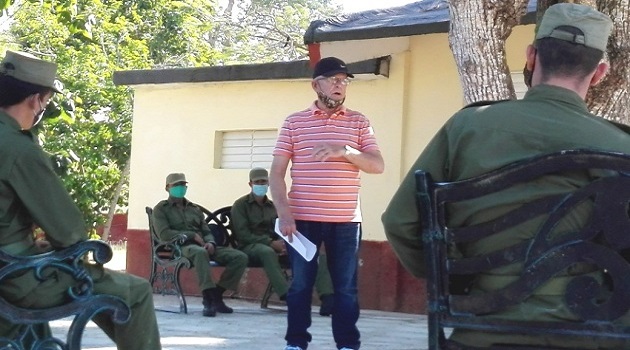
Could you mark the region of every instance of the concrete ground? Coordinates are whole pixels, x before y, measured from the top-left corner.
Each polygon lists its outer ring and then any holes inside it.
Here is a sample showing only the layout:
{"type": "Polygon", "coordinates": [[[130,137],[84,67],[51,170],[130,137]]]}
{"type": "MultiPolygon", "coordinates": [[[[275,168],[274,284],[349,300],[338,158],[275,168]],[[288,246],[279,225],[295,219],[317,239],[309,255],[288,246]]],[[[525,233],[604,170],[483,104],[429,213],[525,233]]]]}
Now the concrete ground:
{"type": "MultiPolygon", "coordinates": [[[[251,350],[283,350],[285,345],[284,336],[286,325],[286,307],[282,305],[270,305],[270,309],[261,309],[259,303],[237,299],[227,299],[226,303],[236,311],[228,315],[220,314],[215,318],[202,317],[201,298],[187,297],[189,314],[181,314],[162,311],[156,311],[164,350],[240,349],[251,350]]],[[[383,349],[404,350],[412,350],[427,349],[427,331],[426,316],[419,315],[367,310],[362,310],[358,325],[362,335],[362,350],[379,350],[383,349]]],[[[314,307],[310,331],[313,338],[308,350],[336,350],[331,331],[330,317],[322,317],[317,312],[319,307],[314,307]]],[[[82,350],[116,350],[115,344],[94,324],[90,323],[84,332],[82,350]]],[[[178,302],[175,297],[154,295],[156,309],[178,310],[178,302]]],[[[52,322],[53,331],[57,334],[64,334],[69,326],[69,319],[52,322]]]]}

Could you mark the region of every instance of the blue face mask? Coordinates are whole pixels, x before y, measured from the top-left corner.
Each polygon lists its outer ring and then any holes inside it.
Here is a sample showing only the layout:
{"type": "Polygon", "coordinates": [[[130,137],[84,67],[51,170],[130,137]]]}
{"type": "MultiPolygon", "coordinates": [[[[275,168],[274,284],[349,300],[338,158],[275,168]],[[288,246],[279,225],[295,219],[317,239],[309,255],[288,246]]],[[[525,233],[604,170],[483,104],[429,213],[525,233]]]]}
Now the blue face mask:
{"type": "Polygon", "coordinates": [[[171,197],[178,198],[184,198],[187,190],[187,186],[180,185],[178,186],[174,186],[170,188],[169,189],[169,193],[171,197]]]}
{"type": "Polygon", "coordinates": [[[268,190],[269,185],[267,184],[263,185],[259,185],[253,184],[252,187],[252,191],[255,196],[261,197],[265,196],[268,190]]]}

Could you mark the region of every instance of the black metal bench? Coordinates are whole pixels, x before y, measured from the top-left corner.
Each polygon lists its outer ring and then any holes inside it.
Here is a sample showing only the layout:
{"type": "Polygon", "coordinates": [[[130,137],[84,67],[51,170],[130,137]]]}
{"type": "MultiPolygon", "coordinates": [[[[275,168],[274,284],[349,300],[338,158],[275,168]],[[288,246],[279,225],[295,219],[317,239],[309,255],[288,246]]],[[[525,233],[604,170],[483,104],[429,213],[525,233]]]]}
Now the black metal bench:
{"type": "MultiPolygon", "coordinates": [[[[628,215],[630,196],[630,155],[583,150],[571,150],[528,159],[468,180],[446,183],[435,183],[427,172],[416,171],[418,204],[423,223],[422,234],[428,266],[427,287],[428,297],[429,349],[470,349],[445,338],[445,329],[464,329],[498,333],[581,337],[599,342],[609,339],[630,340],[630,325],[618,321],[630,308],[630,266],[625,257],[630,247],[630,219],[628,215]],[[520,184],[528,186],[547,175],[563,172],[578,172],[591,175],[591,181],[568,192],[549,195],[523,204],[499,217],[487,222],[471,226],[455,227],[449,224],[449,216],[455,204],[493,194],[520,184]],[[575,277],[567,284],[563,295],[564,307],[572,313],[572,320],[543,321],[508,320],[489,316],[524,302],[553,277],[577,264],[591,266],[594,273],[603,277],[599,281],[585,273],[575,277]],[[478,256],[460,256],[450,253],[449,248],[458,247],[489,237],[540,215],[544,217],[543,223],[530,240],[478,256]],[[523,264],[522,272],[518,279],[497,290],[483,291],[475,287],[475,279],[482,273],[514,263],[523,264]],[[552,233],[559,222],[578,205],[588,205],[592,210],[586,224],[576,232],[559,235],[552,233]]],[[[515,344],[504,344],[493,349],[541,349],[540,346],[519,346],[515,344]]]]}
{"type": "MultiPolygon", "coordinates": [[[[226,239],[226,244],[236,249],[238,247],[238,243],[232,230],[231,213],[231,206],[226,206],[209,213],[205,208],[202,208],[206,216],[206,222],[210,225],[217,225],[226,239]]],[[[280,265],[283,270],[285,276],[289,281],[290,277],[290,263],[287,255],[279,256],[280,265]]],[[[267,308],[269,300],[273,292],[271,283],[269,281],[261,300],[261,308],[267,308]]],[[[259,268],[263,265],[252,264],[251,261],[247,267],[254,268],[259,268]]]]}
{"type": "MultiPolygon", "coordinates": [[[[185,258],[182,254],[181,249],[181,245],[186,242],[187,238],[184,234],[175,237],[169,241],[162,241],[159,237],[155,229],[153,222],[153,210],[150,206],[145,208],[148,217],[151,246],[152,251],[151,258],[151,269],[149,277],[149,281],[155,293],[163,295],[174,295],[178,297],[180,306],[179,313],[188,313],[187,304],[181,287],[180,278],[180,272],[183,267],[190,268],[192,265],[189,259],[185,258]]],[[[164,312],[169,310],[160,310],[164,312]]]]}
{"type": "MultiPolygon", "coordinates": [[[[182,256],[180,247],[186,240],[185,235],[178,236],[169,241],[162,241],[158,236],[153,224],[152,213],[152,208],[146,207],[146,212],[148,216],[152,248],[152,266],[149,280],[154,289],[154,292],[164,295],[176,295],[179,299],[180,304],[179,313],[187,313],[187,305],[185,297],[181,287],[180,276],[180,272],[183,267],[190,268],[191,264],[190,260],[182,256]]],[[[206,223],[214,230],[218,230],[219,232],[214,231],[219,237],[217,243],[223,246],[237,248],[237,242],[232,234],[231,217],[231,206],[223,207],[213,212],[203,207],[198,205],[204,214],[206,223]]],[[[269,282],[261,301],[261,308],[267,308],[269,300],[272,294],[272,288],[269,282]]],[[[288,259],[284,258],[280,260],[286,276],[289,266],[288,259]]],[[[220,266],[216,261],[210,261],[210,263],[216,266],[220,266]]],[[[261,267],[261,266],[249,264],[249,267],[261,267]]]]}
{"type": "Polygon", "coordinates": [[[77,350],[81,349],[81,338],[86,325],[96,314],[103,313],[109,314],[112,320],[117,323],[124,323],[128,321],[130,314],[130,309],[121,298],[108,295],[93,295],[93,281],[86,271],[84,265],[87,253],[92,253],[93,260],[97,263],[104,264],[112,258],[112,252],[110,247],[107,243],[96,240],[88,240],[59,251],[55,251],[33,256],[11,256],[0,249],[0,283],[25,273],[33,273],[40,277],[44,283],[47,269],[52,268],[72,276],[76,283],[75,287],[69,287],[67,291],[67,302],[62,305],[40,309],[31,309],[16,306],[9,302],[4,296],[0,296],[0,314],[2,318],[13,324],[19,325],[18,333],[10,338],[0,337],[0,349],[58,349],[77,350]],[[65,340],[58,338],[54,334],[41,338],[37,329],[51,321],[64,318],[74,316],[65,340]]]}

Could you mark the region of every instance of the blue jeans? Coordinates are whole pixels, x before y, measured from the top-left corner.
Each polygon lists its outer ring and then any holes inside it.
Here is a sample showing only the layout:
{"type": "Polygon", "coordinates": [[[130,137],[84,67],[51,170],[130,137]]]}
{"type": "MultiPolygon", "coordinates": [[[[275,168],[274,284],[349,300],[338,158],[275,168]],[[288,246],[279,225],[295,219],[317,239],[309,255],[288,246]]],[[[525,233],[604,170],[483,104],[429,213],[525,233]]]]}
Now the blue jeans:
{"type": "MultiPolygon", "coordinates": [[[[356,324],[359,317],[359,309],[357,287],[358,256],[360,237],[360,223],[339,223],[304,221],[296,221],[297,230],[316,245],[318,249],[323,242],[325,246],[329,269],[334,289],[334,310],[332,316],[332,326],[333,336],[338,348],[348,347],[354,349],[360,349],[360,334],[356,324]]],[[[308,330],[311,325],[311,305],[313,288],[317,273],[317,253],[309,263],[292,248],[288,245],[293,278],[287,295],[288,317],[288,326],[285,338],[288,345],[299,346],[306,349],[312,338],[308,330]]]]}

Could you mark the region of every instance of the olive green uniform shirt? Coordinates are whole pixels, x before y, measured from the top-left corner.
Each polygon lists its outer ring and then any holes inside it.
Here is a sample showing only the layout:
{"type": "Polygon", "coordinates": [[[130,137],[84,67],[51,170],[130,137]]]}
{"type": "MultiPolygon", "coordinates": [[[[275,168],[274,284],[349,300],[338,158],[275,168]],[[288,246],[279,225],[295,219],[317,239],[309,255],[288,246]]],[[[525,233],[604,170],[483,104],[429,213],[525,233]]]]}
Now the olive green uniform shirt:
{"type": "Polygon", "coordinates": [[[204,219],[204,214],[199,206],[183,198],[182,205],[178,205],[171,198],[161,201],[155,206],[153,212],[154,226],[159,237],[163,240],[168,241],[180,234],[185,234],[191,243],[196,233],[199,233],[205,242],[215,244],[214,236],[204,219]]]}
{"type": "MultiPolygon", "coordinates": [[[[546,85],[539,85],[530,89],[522,100],[507,101],[485,106],[464,108],[453,116],[437,133],[408,172],[384,213],[382,219],[387,237],[403,265],[416,277],[425,276],[425,263],[420,233],[421,225],[416,203],[415,171],[421,169],[429,172],[435,181],[455,181],[474,177],[525,158],[568,149],[595,149],[621,152],[630,154],[630,136],[604,119],[590,114],[585,103],[579,95],[567,89],[546,85]]],[[[590,180],[592,174],[573,173],[547,177],[538,187],[529,186],[527,190],[518,186],[494,196],[490,196],[451,208],[450,225],[471,225],[486,221],[508,211],[513,207],[544,195],[564,192],[590,180]]],[[[498,246],[505,247],[533,237],[535,229],[539,223],[534,220],[522,225],[510,234],[502,235],[465,247],[464,255],[474,255],[495,250],[498,246]]],[[[582,212],[574,212],[567,219],[566,226],[579,225],[585,219],[582,212]]],[[[516,271],[503,271],[510,274],[516,271]]]]}
{"type": "Polygon", "coordinates": [[[248,264],[247,254],[229,247],[220,246],[216,247],[215,239],[210,228],[204,220],[204,214],[200,207],[184,198],[182,205],[178,205],[170,196],[169,199],[160,201],[153,209],[153,223],[158,236],[163,240],[169,240],[180,234],[187,235],[188,241],[182,248],[182,254],[191,261],[196,273],[199,285],[201,291],[214,288],[218,285],[226,289],[237,290],[241,278],[248,264]],[[200,234],[205,242],[215,245],[215,250],[212,259],[226,267],[216,285],[211,276],[211,265],[207,263],[210,257],[204,247],[200,247],[193,240],[196,233],[200,234]]]}
{"type": "MultiPolygon", "coordinates": [[[[419,169],[429,172],[435,181],[457,181],[477,176],[529,157],[570,149],[592,149],[630,153],[630,136],[615,125],[588,112],[586,104],[579,95],[567,89],[545,85],[540,85],[530,89],[522,100],[507,101],[484,106],[464,108],[453,116],[432,139],[403,180],[382,217],[387,238],[403,265],[416,277],[424,277],[426,269],[422,242],[420,234],[422,220],[417,209],[415,171],[419,169]]],[[[590,172],[571,172],[548,175],[537,184],[518,185],[498,193],[450,206],[448,224],[453,227],[474,225],[493,219],[530,200],[543,196],[571,191],[601,174],[590,172]]],[[[593,270],[586,265],[575,265],[547,283],[526,301],[503,312],[488,317],[553,321],[558,318],[573,319],[572,313],[565,308],[561,300],[565,287],[572,275],[586,273],[593,270]]],[[[458,246],[464,256],[474,256],[487,253],[531,239],[545,218],[538,217],[503,232],[472,243],[458,246]]],[[[573,346],[569,339],[553,337],[530,337],[507,334],[502,335],[456,329],[451,338],[466,345],[483,346],[509,341],[524,344],[573,346]]],[[[515,280],[523,268],[521,264],[511,264],[477,276],[473,289],[489,291],[501,288],[515,280]]],[[[567,232],[583,226],[590,212],[590,206],[586,203],[565,216],[553,234],[567,232]]],[[[593,341],[591,348],[598,348],[602,345],[593,341]]],[[[582,346],[584,339],[578,338],[577,342],[582,346]]]]}
{"type": "Polygon", "coordinates": [[[235,201],[232,207],[231,212],[233,231],[236,236],[239,248],[255,243],[259,243],[269,245],[273,241],[276,234],[273,230],[277,216],[276,210],[271,200],[265,196],[262,205],[257,203],[253,194],[250,193],[241,197],[235,201]]]}
{"type": "MultiPolygon", "coordinates": [[[[13,255],[29,255],[40,253],[33,242],[32,231],[35,224],[42,228],[53,248],[63,248],[88,239],[86,226],[81,214],[53,169],[49,157],[35,141],[31,133],[22,130],[14,119],[0,111],[0,248],[13,255]]],[[[121,349],[138,350],[161,350],[159,333],[153,305],[152,289],[145,279],[127,274],[105,269],[100,265],[88,264],[86,268],[94,283],[93,294],[108,294],[122,298],[131,309],[131,319],[125,324],[114,324],[105,313],[97,315],[94,320],[121,349]]],[[[28,273],[3,281],[0,285],[0,292],[8,301],[25,308],[43,308],[59,305],[67,301],[68,290],[75,282],[69,275],[53,268],[48,268],[43,281],[28,273]]],[[[17,331],[18,327],[0,319],[0,336],[10,336],[17,331]]]]}
{"type": "Polygon", "coordinates": [[[36,224],[42,228],[48,240],[54,248],[63,248],[88,238],[85,223],[79,210],[74,203],[60,180],[53,170],[51,160],[36,142],[30,132],[22,131],[17,121],[0,111],[0,246],[9,253],[19,255],[29,255],[36,252],[32,240],[33,225],[36,224]]]}

